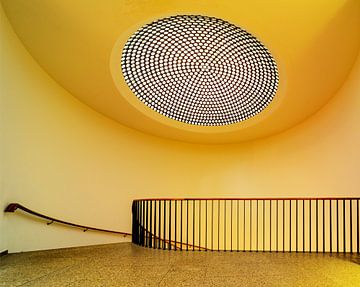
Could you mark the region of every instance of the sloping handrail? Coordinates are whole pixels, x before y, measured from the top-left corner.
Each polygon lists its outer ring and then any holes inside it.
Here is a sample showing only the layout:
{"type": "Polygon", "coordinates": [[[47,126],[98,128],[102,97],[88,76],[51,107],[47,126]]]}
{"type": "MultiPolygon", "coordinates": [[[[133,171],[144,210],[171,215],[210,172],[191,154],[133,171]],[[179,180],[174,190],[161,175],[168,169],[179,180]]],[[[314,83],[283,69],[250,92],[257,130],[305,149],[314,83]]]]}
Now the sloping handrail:
{"type": "MultiPolygon", "coordinates": [[[[124,237],[133,235],[131,233],[116,231],[103,229],[92,227],[82,225],[64,221],[48,216],[32,210],[18,203],[11,203],[5,208],[4,212],[14,212],[18,209],[19,209],[29,214],[51,221],[46,224],[49,225],[55,222],[62,224],[67,225],[74,227],[79,228],[84,230],[84,232],[88,230],[93,230],[95,231],[111,233],[123,235],[124,237]]],[[[173,245],[175,244],[175,241],[171,241],[162,238],[156,237],[157,239],[158,240],[167,244],[169,243],[173,245]]],[[[206,250],[204,248],[196,245],[193,247],[202,249],[206,250]]],[[[190,248],[194,246],[192,244],[187,244],[190,248]]],[[[154,235],[147,231],[150,236],[154,236],[155,237],[154,235]]],[[[186,246],[185,242],[182,246],[186,246]]]]}
{"type": "Polygon", "coordinates": [[[122,235],[125,237],[127,236],[131,236],[131,233],[124,232],[91,227],[83,225],[73,223],[57,219],[40,213],[32,210],[18,203],[11,203],[5,208],[4,212],[14,212],[18,209],[35,216],[51,221],[47,223],[49,225],[55,222],[58,223],[78,228],[83,229],[84,232],[88,230],[92,230],[102,232],[117,234],[122,235]]]}

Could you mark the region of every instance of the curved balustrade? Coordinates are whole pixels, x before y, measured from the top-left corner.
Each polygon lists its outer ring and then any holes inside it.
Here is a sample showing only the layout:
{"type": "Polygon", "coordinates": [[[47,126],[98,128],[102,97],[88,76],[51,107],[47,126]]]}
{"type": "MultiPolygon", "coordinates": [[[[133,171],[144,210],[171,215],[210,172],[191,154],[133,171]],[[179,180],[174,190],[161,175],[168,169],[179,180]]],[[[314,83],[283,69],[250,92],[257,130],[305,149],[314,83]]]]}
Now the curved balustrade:
{"type": "Polygon", "coordinates": [[[132,234],[125,232],[115,231],[86,226],[68,222],[51,217],[37,212],[27,208],[22,205],[18,203],[11,203],[6,207],[5,212],[14,212],[18,209],[19,209],[29,214],[48,220],[47,224],[49,225],[55,222],[58,223],[65,225],[82,229],[85,231],[91,230],[96,231],[110,233],[126,236],[130,236],[132,234]]]}
{"type": "Polygon", "coordinates": [[[133,243],[151,248],[175,250],[260,251],[293,252],[359,252],[359,198],[185,198],[181,199],[173,198],[134,199],[132,210],[133,214],[132,233],[132,239],[133,243]]]}

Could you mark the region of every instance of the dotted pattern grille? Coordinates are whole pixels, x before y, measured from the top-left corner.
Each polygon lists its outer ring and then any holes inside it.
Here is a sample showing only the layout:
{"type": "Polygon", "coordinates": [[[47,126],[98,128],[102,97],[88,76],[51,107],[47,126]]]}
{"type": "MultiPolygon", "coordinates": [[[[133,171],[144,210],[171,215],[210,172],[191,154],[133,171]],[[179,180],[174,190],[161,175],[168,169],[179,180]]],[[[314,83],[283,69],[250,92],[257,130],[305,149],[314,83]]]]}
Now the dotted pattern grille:
{"type": "Polygon", "coordinates": [[[277,66],[270,53],[259,40],[244,30],[226,21],[212,17],[191,15],[180,15],[157,20],[143,27],[133,34],[125,45],[122,53],[121,66],[124,77],[129,87],[140,100],[154,110],[170,118],[189,124],[207,126],[214,126],[227,125],[245,120],[261,112],[272,100],[276,92],[279,80],[277,66]]]}

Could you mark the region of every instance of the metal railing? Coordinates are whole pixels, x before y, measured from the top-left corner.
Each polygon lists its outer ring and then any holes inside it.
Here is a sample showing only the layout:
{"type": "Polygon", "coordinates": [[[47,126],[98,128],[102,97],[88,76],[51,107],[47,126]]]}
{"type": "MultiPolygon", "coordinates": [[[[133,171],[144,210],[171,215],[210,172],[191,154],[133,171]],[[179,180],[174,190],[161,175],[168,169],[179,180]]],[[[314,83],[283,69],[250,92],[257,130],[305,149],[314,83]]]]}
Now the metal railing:
{"type": "Polygon", "coordinates": [[[354,252],[359,253],[359,198],[186,198],[182,199],[170,198],[163,198],[159,199],[141,199],[133,201],[132,212],[132,243],[151,248],[174,250],[251,251],[302,252],[354,252]]]}

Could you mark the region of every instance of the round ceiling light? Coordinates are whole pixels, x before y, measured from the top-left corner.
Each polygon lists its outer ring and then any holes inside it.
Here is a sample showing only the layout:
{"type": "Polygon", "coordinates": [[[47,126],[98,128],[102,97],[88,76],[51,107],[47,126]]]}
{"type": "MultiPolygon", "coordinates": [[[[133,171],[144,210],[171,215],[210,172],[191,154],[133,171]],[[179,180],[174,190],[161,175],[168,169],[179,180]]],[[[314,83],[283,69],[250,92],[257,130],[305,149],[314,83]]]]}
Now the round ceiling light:
{"type": "Polygon", "coordinates": [[[231,124],[245,120],[257,114],[267,107],[272,100],[277,90],[279,78],[276,64],[272,56],[263,44],[253,36],[244,30],[226,21],[212,17],[187,15],[181,15],[161,19],[153,22],[141,28],[131,36],[123,48],[121,62],[122,72],[126,82],[132,91],[141,101],[154,110],[170,118],[193,125],[212,126],[218,126],[231,124]]]}

